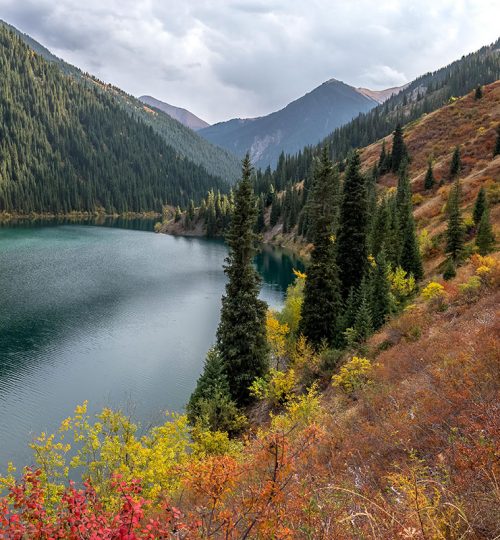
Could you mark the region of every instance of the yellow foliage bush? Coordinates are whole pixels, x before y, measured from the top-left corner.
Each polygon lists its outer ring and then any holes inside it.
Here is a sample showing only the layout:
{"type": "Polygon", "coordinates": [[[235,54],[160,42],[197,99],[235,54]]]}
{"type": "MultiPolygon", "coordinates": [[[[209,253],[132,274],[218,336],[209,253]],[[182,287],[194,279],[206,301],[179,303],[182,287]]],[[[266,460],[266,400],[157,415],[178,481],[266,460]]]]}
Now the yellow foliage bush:
{"type": "Polygon", "coordinates": [[[193,447],[187,417],[179,414],[167,415],[167,421],[162,425],[152,428],[146,435],[140,436],[137,425],[121,412],[106,409],[92,417],[87,413],[87,401],[76,407],[74,415],[63,420],[56,435],[43,433],[30,445],[34,452],[35,462],[42,472],[42,480],[48,501],[56,503],[68,479],[78,473],[85,479],[89,479],[96,490],[110,506],[118,504],[119,494],[110,489],[110,484],[115,474],[120,474],[125,482],[138,478],[142,479],[145,497],[153,501],[161,492],[166,493],[175,491],[179,486],[178,467],[187,461],[193,450],[200,447],[193,447]]]}
{"type": "Polygon", "coordinates": [[[404,304],[416,291],[416,282],[412,274],[408,275],[404,269],[398,266],[395,270],[391,270],[388,275],[391,291],[397,304],[404,304]]]}
{"type": "Polygon", "coordinates": [[[305,282],[306,274],[293,270],[296,277],[295,282],[288,287],[284,305],[279,317],[280,322],[287,325],[289,330],[289,334],[293,336],[297,333],[299,324],[303,298],[303,293],[305,282]]]}
{"type": "Polygon", "coordinates": [[[351,360],[342,366],[338,374],[332,377],[332,386],[342,388],[345,393],[350,394],[358,389],[368,382],[368,374],[372,368],[371,363],[367,358],[354,356],[351,360]]]}
{"type": "Polygon", "coordinates": [[[418,206],[420,204],[424,201],[424,197],[419,193],[416,193],[412,195],[412,203],[414,206],[418,206]]]}
{"type": "Polygon", "coordinates": [[[288,431],[291,429],[303,428],[319,421],[323,412],[318,391],[317,385],[313,384],[305,394],[295,396],[286,404],[285,411],[278,415],[272,415],[271,428],[274,430],[281,430],[288,431]]]}
{"type": "Polygon", "coordinates": [[[278,362],[280,358],[285,357],[286,349],[286,339],[289,332],[289,327],[287,323],[281,324],[277,318],[275,312],[271,310],[268,310],[266,320],[267,339],[273,356],[278,362]]]}
{"type": "Polygon", "coordinates": [[[250,387],[250,392],[252,396],[258,399],[269,399],[273,405],[277,405],[287,403],[292,398],[294,389],[297,383],[295,371],[293,368],[286,371],[280,371],[272,368],[266,377],[259,378],[255,379],[250,387]]]}
{"type": "Polygon", "coordinates": [[[420,252],[423,257],[428,256],[432,248],[432,240],[427,229],[424,228],[420,233],[418,237],[419,243],[420,252]]]}
{"type": "Polygon", "coordinates": [[[500,263],[494,256],[482,256],[479,254],[475,254],[471,257],[471,261],[475,269],[475,274],[483,284],[490,285],[500,282],[500,263]]]}
{"type": "Polygon", "coordinates": [[[446,293],[444,287],[440,284],[436,282],[430,282],[422,291],[422,296],[426,301],[430,301],[435,299],[439,299],[444,297],[446,293]]]}

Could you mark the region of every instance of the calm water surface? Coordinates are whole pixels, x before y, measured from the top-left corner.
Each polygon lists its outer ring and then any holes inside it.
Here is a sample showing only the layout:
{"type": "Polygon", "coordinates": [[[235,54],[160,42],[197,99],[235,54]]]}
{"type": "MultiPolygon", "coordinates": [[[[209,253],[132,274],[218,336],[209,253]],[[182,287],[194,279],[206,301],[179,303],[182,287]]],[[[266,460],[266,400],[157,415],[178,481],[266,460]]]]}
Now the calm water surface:
{"type": "MultiPolygon", "coordinates": [[[[18,464],[28,464],[32,459],[26,443],[37,433],[56,429],[62,419],[71,414],[76,405],[88,399],[92,412],[107,406],[123,408],[144,425],[161,421],[164,410],[182,410],[202,368],[205,354],[214,339],[225,281],[222,266],[227,249],[221,242],[159,235],[146,231],[84,225],[61,225],[57,226],[0,227],[0,471],[9,459],[18,464]]],[[[280,307],[284,291],[292,278],[292,268],[301,264],[278,249],[266,248],[255,260],[263,279],[262,296],[272,307],[280,307]]]]}

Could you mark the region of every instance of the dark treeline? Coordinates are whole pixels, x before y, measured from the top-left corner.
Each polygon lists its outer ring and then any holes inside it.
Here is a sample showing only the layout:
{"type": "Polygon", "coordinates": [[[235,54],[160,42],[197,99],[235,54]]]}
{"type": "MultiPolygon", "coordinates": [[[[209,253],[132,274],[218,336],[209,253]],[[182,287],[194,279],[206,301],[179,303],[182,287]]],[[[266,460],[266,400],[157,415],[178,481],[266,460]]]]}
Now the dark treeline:
{"type": "Polygon", "coordinates": [[[181,157],[148,126],[142,122],[133,120],[111,97],[89,85],[85,85],[62,73],[55,64],[49,63],[29,49],[20,38],[0,25],[0,194],[0,211],[67,213],[71,211],[93,211],[101,207],[110,212],[142,211],[161,210],[165,203],[187,206],[191,198],[198,202],[209,188],[227,190],[226,184],[221,180],[208,174],[205,169],[181,157]]]}

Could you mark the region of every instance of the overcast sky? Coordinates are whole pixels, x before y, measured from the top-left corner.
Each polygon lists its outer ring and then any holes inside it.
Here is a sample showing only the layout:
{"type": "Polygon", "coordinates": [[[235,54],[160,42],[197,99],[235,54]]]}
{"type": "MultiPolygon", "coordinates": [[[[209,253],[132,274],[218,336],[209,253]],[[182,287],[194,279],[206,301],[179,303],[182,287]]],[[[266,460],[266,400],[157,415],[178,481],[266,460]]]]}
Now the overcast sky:
{"type": "Polygon", "coordinates": [[[423,73],[440,67],[496,39],[499,33],[500,0],[488,0],[214,0],[0,0],[0,17],[35,38],[63,59],[135,95],[148,94],[175,105],[187,108],[210,123],[236,117],[258,116],[278,109],[330,78],[336,78],[352,85],[380,89],[403,84],[423,73]]]}

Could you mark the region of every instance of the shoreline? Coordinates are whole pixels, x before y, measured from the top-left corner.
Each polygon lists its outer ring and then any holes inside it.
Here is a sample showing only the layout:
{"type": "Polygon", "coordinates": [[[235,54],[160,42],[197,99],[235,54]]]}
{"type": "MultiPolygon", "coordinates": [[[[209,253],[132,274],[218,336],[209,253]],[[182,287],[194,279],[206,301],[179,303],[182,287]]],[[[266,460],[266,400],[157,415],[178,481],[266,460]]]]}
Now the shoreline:
{"type": "Polygon", "coordinates": [[[12,212],[0,212],[0,222],[5,223],[12,221],[41,221],[64,220],[73,221],[90,220],[123,219],[156,219],[161,218],[162,214],[157,212],[132,212],[116,213],[94,212],[83,212],[53,213],[49,212],[39,213],[34,212],[27,214],[12,212]]]}
{"type": "MultiPolygon", "coordinates": [[[[280,223],[277,226],[270,230],[265,231],[261,236],[261,243],[283,249],[298,257],[307,261],[310,257],[312,245],[301,241],[296,241],[295,236],[291,233],[282,234],[282,227],[280,223]]],[[[205,231],[202,225],[198,223],[191,229],[186,229],[181,222],[176,223],[172,220],[167,222],[160,222],[155,225],[155,233],[164,234],[173,236],[207,238],[205,231]]],[[[223,238],[223,236],[218,236],[217,238],[223,238]]]]}

